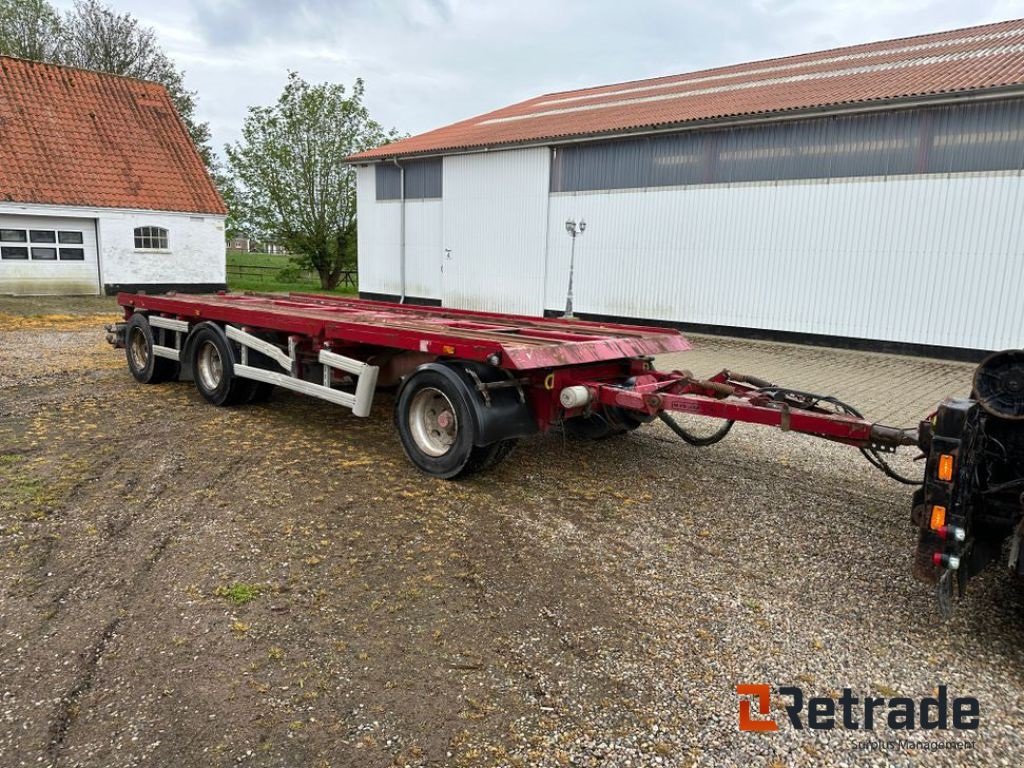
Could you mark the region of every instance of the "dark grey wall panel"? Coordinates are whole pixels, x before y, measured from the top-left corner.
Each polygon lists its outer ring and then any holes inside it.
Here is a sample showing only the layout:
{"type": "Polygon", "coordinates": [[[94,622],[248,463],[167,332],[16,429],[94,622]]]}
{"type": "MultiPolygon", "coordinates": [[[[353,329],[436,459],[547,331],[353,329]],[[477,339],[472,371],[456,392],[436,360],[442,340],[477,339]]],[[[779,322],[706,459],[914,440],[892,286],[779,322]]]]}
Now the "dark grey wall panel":
{"type": "Polygon", "coordinates": [[[561,146],[552,149],[551,192],[560,192],[804,179],[819,179],[1023,169],[1024,165],[1024,100],[1014,100],[834,117],[561,146]]]}

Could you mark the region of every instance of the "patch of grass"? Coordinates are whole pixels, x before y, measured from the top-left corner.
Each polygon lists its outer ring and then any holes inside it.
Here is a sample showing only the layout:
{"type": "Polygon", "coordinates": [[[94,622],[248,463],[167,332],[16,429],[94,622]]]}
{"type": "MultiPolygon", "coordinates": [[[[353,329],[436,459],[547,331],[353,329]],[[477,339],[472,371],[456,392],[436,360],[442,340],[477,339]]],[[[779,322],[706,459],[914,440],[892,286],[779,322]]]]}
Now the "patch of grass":
{"type": "Polygon", "coordinates": [[[233,291],[249,291],[274,293],[301,292],[310,292],[336,294],[354,294],[358,291],[350,286],[336,288],[330,291],[321,288],[319,280],[315,277],[298,275],[298,269],[291,256],[286,255],[229,251],[226,262],[229,269],[227,280],[229,289],[233,291]],[[277,267],[277,272],[270,270],[254,270],[255,274],[236,275],[231,273],[230,267],[277,267]]]}
{"type": "Polygon", "coordinates": [[[262,589],[259,585],[255,585],[235,582],[230,585],[217,587],[214,593],[216,596],[225,598],[235,605],[243,605],[253,601],[260,595],[262,589]]]}
{"type": "Polygon", "coordinates": [[[284,254],[254,253],[239,251],[228,250],[226,256],[228,266],[242,265],[243,266],[273,266],[284,268],[291,265],[291,256],[284,254]]]}
{"type": "Polygon", "coordinates": [[[274,280],[263,280],[246,277],[242,278],[228,275],[228,289],[235,292],[248,291],[270,293],[285,293],[294,292],[317,293],[333,295],[357,295],[357,289],[350,287],[338,287],[332,290],[326,290],[320,287],[319,281],[282,282],[274,280]]]}
{"type": "MultiPolygon", "coordinates": [[[[65,316],[70,315],[105,316],[109,313],[118,314],[119,310],[115,296],[61,296],[0,296],[0,313],[20,317],[35,317],[51,315],[65,316]]],[[[108,322],[117,318],[107,318],[108,322]]],[[[5,330],[13,329],[5,326],[5,330]]]]}

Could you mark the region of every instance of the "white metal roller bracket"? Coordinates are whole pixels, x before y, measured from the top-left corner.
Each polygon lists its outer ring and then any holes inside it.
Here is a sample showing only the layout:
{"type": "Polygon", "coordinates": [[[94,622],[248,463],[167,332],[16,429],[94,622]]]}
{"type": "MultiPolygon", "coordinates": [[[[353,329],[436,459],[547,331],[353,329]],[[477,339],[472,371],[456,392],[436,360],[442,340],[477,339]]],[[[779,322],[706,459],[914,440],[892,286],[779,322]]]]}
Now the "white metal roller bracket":
{"type": "Polygon", "coordinates": [[[294,376],[298,369],[295,365],[294,347],[289,345],[291,354],[286,354],[276,346],[236,327],[228,325],[225,330],[228,338],[242,346],[242,362],[234,366],[235,375],[257,381],[268,383],[342,405],[351,409],[354,415],[361,417],[369,417],[378,376],[379,368],[326,350],[319,351],[318,361],[324,366],[324,384],[318,384],[294,376]],[[340,391],[330,386],[332,369],[342,370],[358,379],[354,393],[340,391]],[[272,359],[289,373],[282,373],[248,365],[248,353],[250,349],[258,352],[272,359]]]}
{"type": "Polygon", "coordinates": [[[154,356],[179,361],[181,348],[182,334],[189,333],[189,323],[185,321],[157,316],[149,316],[147,319],[151,327],[160,328],[174,332],[175,348],[154,344],[153,349],[154,356]]]}

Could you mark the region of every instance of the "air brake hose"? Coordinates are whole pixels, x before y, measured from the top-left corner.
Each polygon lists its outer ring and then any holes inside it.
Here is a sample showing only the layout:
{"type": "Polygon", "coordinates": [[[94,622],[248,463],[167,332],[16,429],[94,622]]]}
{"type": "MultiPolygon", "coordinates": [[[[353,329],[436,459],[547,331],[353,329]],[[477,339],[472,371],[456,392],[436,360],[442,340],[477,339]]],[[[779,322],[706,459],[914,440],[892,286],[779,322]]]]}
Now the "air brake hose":
{"type": "Polygon", "coordinates": [[[734,420],[726,420],[725,424],[718,430],[709,436],[703,437],[694,435],[688,432],[671,417],[663,411],[658,414],[660,419],[676,434],[685,442],[696,447],[704,447],[712,445],[720,441],[726,437],[734,424],[734,420]]]}

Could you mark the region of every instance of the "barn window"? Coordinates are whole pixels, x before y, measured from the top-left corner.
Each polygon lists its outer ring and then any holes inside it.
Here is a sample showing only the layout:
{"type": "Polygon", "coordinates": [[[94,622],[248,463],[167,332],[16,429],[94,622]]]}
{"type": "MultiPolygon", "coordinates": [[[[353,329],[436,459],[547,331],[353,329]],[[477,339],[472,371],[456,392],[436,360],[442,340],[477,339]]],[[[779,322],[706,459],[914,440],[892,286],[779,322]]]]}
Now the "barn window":
{"type": "Polygon", "coordinates": [[[0,229],[0,243],[4,244],[0,252],[0,258],[14,260],[55,261],[85,261],[85,251],[84,247],[63,247],[67,245],[74,246],[84,246],[84,232],[75,230],[40,230],[0,229]]]}
{"type": "Polygon", "coordinates": [[[169,247],[168,230],[164,228],[151,226],[135,227],[134,234],[135,248],[142,250],[167,250],[169,247]]]}
{"type": "Polygon", "coordinates": [[[393,164],[379,164],[375,166],[376,200],[396,200],[401,198],[401,171],[399,167],[393,164]]]}
{"type": "Polygon", "coordinates": [[[405,200],[440,199],[442,196],[442,158],[403,162],[401,167],[389,162],[376,165],[376,200],[398,200],[402,198],[402,171],[405,171],[405,200]]]}
{"type": "Polygon", "coordinates": [[[437,199],[442,197],[442,162],[440,158],[417,161],[411,161],[405,164],[405,199],[437,199]]]}

